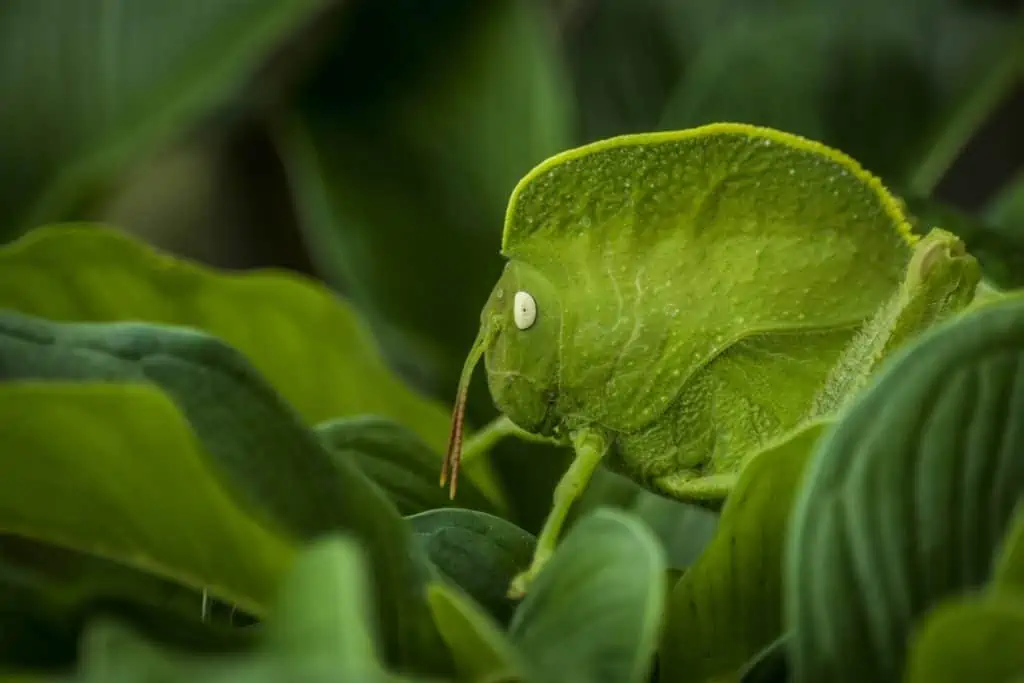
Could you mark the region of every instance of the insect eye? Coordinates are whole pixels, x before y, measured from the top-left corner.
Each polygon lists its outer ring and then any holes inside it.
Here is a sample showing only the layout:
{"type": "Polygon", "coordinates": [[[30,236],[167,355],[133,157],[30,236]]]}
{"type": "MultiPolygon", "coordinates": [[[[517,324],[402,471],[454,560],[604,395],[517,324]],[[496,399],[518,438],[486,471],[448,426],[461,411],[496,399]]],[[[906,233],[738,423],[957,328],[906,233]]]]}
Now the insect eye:
{"type": "Polygon", "coordinates": [[[530,328],[534,323],[536,319],[536,303],[533,297],[528,293],[524,291],[520,291],[515,294],[513,312],[515,324],[519,330],[524,330],[530,328]]]}

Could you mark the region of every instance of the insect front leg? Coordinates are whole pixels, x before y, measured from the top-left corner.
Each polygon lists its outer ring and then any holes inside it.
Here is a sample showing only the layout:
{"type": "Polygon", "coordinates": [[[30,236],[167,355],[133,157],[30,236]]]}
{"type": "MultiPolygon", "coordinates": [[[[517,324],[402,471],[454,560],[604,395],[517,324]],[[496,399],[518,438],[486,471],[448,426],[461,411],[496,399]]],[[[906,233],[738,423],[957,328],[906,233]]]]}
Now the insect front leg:
{"type": "Polygon", "coordinates": [[[533,580],[553,554],[570,508],[586,488],[595,470],[609,448],[607,440],[598,432],[588,429],[582,429],[572,435],[575,458],[566,472],[560,480],[554,492],[552,509],[546,519],[538,539],[529,568],[514,578],[508,591],[508,597],[516,599],[522,597],[533,580]]]}

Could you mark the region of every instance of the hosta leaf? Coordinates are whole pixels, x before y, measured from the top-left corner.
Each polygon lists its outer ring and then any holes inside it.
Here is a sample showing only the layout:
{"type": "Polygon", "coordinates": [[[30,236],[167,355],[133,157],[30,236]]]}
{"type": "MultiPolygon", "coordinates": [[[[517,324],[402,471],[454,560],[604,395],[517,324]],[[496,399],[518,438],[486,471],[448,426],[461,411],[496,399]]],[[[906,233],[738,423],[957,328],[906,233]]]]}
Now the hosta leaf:
{"type": "Polygon", "coordinates": [[[446,489],[438,486],[438,455],[416,434],[395,420],[374,415],[340,417],[315,426],[317,434],[335,455],[354,461],[367,476],[383,489],[402,515],[410,515],[454,505],[491,512],[497,511],[471,479],[460,483],[457,500],[451,500],[446,489]]]}
{"type": "Polygon", "coordinates": [[[1016,683],[1024,679],[1024,594],[1015,590],[998,590],[993,593],[952,598],[939,604],[924,620],[910,647],[906,674],[903,680],[907,683],[1016,683]]]}
{"type": "Polygon", "coordinates": [[[18,104],[4,107],[0,116],[0,226],[24,228],[57,217],[116,175],[131,158],[176,133],[215,106],[234,96],[281,40],[327,3],[322,0],[291,0],[275,3],[246,0],[212,3],[201,0],[179,0],[163,3],[80,0],[70,3],[11,0],[0,10],[0,101],[18,104]]]}
{"type": "Polygon", "coordinates": [[[414,532],[439,570],[503,625],[510,620],[516,604],[506,597],[508,586],[514,576],[529,565],[535,542],[534,537],[508,521],[482,512],[454,508],[426,512],[406,518],[414,532]]]}
{"type": "Polygon", "coordinates": [[[990,304],[931,330],[893,359],[818,447],[794,511],[785,564],[786,622],[792,637],[792,662],[796,681],[897,681],[903,671],[907,640],[920,616],[949,595],[978,588],[988,580],[1013,511],[1024,491],[1024,420],[1024,297],[1018,295],[990,304]]]}
{"type": "Polygon", "coordinates": [[[598,510],[579,522],[560,544],[554,556],[537,577],[515,614],[509,628],[510,638],[529,663],[537,681],[554,683],[566,680],[567,675],[577,683],[639,683],[648,677],[661,625],[661,614],[665,592],[665,559],[658,541],[643,523],[626,513],[609,510],[598,510]]]}
{"type": "Polygon", "coordinates": [[[735,489],[726,500],[715,535],[706,549],[672,589],[667,608],[667,621],[660,649],[660,668],[662,680],[674,683],[701,682],[734,675],[748,661],[782,634],[782,558],[790,514],[807,460],[829,421],[817,421],[807,424],[760,453],[744,466],[735,489]]]}
{"type": "Polygon", "coordinates": [[[451,650],[460,673],[466,681],[481,682],[490,681],[499,676],[507,676],[517,680],[523,680],[525,668],[519,655],[497,623],[462,593],[441,583],[433,583],[428,588],[428,599],[440,632],[451,650]]]}
{"type": "Polygon", "coordinates": [[[348,531],[367,547],[376,580],[377,604],[389,661],[444,668],[446,659],[433,628],[420,583],[431,571],[426,555],[414,544],[399,514],[380,490],[348,459],[331,455],[313,433],[246,361],[241,354],[214,337],[187,328],[134,323],[56,323],[14,314],[0,315],[0,381],[11,378],[74,379],[147,381],[160,387],[178,404],[234,497],[294,539],[306,539],[336,531],[348,531]]]}
{"type": "Polygon", "coordinates": [[[106,558],[208,592],[258,615],[264,614],[277,584],[291,561],[293,550],[288,540],[268,530],[236,503],[174,403],[155,387],[138,384],[68,384],[56,382],[16,382],[0,384],[0,453],[4,475],[0,480],[0,530],[106,558]]]}
{"type": "Polygon", "coordinates": [[[435,386],[454,388],[464,347],[473,339],[476,313],[501,265],[496,249],[508,197],[518,179],[537,162],[570,145],[571,99],[545,11],[535,2],[455,0],[437,8],[418,0],[361,3],[348,17],[350,39],[336,42],[298,99],[296,115],[280,128],[279,142],[303,229],[319,271],[345,291],[368,319],[391,358],[435,386]],[[387,57],[383,56],[376,36],[389,35],[387,57]],[[375,63],[373,75],[364,66],[375,63]]]}

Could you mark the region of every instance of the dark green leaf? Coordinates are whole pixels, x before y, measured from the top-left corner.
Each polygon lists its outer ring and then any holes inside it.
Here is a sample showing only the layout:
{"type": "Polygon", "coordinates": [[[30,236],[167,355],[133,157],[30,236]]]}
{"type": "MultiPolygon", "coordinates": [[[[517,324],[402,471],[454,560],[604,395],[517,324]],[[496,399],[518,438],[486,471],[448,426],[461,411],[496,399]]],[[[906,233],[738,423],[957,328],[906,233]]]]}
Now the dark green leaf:
{"type": "Polygon", "coordinates": [[[502,625],[507,624],[515,608],[515,603],[506,597],[507,589],[514,576],[525,569],[531,560],[535,539],[529,534],[513,524],[502,519],[482,512],[454,508],[426,512],[406,518],[415,534],[425,547],[428,555],[441,572],[469,595],[502,625]]]}
{"type": "Polygon", "coordinates": [[[523,680],[525,667],[515,649],[497,623],[461,592],[442,583],[433,583],[428,588],[428,597],[438,628],[452,652],[460,673],[466,681],[490,681],[498,677],[508,677],[518,680],[523,680]]]}
{"type": "MultiPolygon", "coordinates": [[[[377,602],[389,661],[421,664],[428,670],[445,669],[445,654],[433,629],[422,592],[422,580],[429,575],[429,561],[412,540],[396,510],[376,486],[359,471],[355,463],[331,455],[288,405],[269,387],[238,352],[212,336],[184,328],[132,323],[54,323],[14,314],[0,315],[0,380],[14,378],[69,379],[118,379],[153,382],[179,405],[209,455],[218,475],[230,484],[231,495],[294,537],[304,539],[335,531],[349,531],[368,549],[377,581],[377,602]]],[[[135,463],[145,473],[145,460],[135,463]]]]}
{"type": "Polygon", "coordinates": [[[0,11],[0,101],[7,102],[0,117],[0,225],[24,229],[59,216],[120,171],[128,161],[196,121],[212,107],[232,98],[279,42],[326,3],[321,0],[293,0],[275,3],[246,0],[213,3],[197,0],[158,3],[81,0],[71,3],[11,0],[0,11]]]}
{"type": "Polygon", "coordinates": [[[742,470],[735,488],[726,500],[716,532],[706,550],[672,589],[667,608],[667,620],[659,654],[663,680],[675,683],[696,683],[734,675],[754,656],[782,634],[782,562],[789,517],[805,465],[828,422],[817,421],[805,425],[754,457],[742,470]]]}
{"type": "Polygon", "coordinates": [[[435,386],[454,389],[464,351],[475,334],[476,319],[501,265],[498,249],[507,199],[518,179],[538,162],[570,145],[568,88],[543,11],[536,2],[459,0],[438,6],[414,0],[361,3],[348,18],[345,32],[300,97],[297,116],[283,125],[279,139],[301,221],[319,269],[353,299],[397,363],[435,386]],[[387,45],[380,45],[380,34],[388,35],[387,45]]]}
{"type": "Polygon", "coordinates": [[[912,642],[904,682],[913,683],[1018,683],[1024,675],[1024,594],[1014,590],[998,590],[993,593],[949,599],[938,605],[927,617],[912,642]]]}
{"type": "Polygon", "coordinates": [[[991,575],[995,558],[1015,507],[1024,492],[1024,386],[1024,297],[1018,295],[985,306],[930,330],[892,359],[816,450],[795,508],[788,542],[784,578],[787,630],[792,633],[792,662],[796,681],[898,681],[903,670],[907,639],[919,617],[947,596],[980,587],[991,575]]]}
{"type": "Polygon", "coordinates": [[[430,510],[454,505],[496,513],[494,507],[470,479],[460,480],[457,500],[450,499],[447,488],[439,486],[439,456],[425,442],[409,429],[392,419],[373,415],[364,415],[338,418],[317,425],[316,430],[321,439],[336,456],[356,463],[364,473],[386,493],[402,515],[410,515],[430,510]]]}
{"type": "Polygon", "coordinates": [[[649,674],[659,633],[665,590],[665,559],[658,541],[643,523],[631,515],[611,510],[598,510],[579,522],[560,544],[554,556],[537,577],[515,614],[508,633],[529,664],[537,681],[554,683],[569,680],[581,683],[638,683],[646,679],[649,674]]]}

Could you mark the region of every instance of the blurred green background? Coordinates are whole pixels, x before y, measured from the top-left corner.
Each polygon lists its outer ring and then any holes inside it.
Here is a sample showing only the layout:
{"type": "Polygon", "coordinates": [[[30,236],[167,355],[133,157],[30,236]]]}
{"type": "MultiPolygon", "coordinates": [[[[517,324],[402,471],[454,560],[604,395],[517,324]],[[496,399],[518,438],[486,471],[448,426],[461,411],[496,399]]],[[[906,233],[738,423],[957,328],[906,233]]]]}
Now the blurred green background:
{"type": "MultiPolygon", "coordinates": [[[[851,154],[905,199],[917,219],[961,233],[994,283],[1024,285],[1024,15],[1018,2],[995,0],[137,0],[8,0],[0,5],[0,239],[8,240],[42,223],[67,220],[104,221],[173,252],[226,268],[285,267],[322,278],[351,302],[371,327],[389,362],[415,387],[449,403],[483,303],[503,264],[498,253],[505,203],[518,178],[548,155],[597,139],[632,132],[685,128],[721,120],[763,124],[817,139],[851,154]]],[[[566,462],[561,452],[538,458],[539,447],[502,443],[494,462],[507,491],[531,491],[530,497],[510,495],[515,521],[535,531],[550,503],[547,495],[566,462]]],[[[597,499],[639,500],[636,488],[609,474],[588,494],[597,499]]],[[[478,425],[495,414],[481,380],[471,394],[470,420],[478,425]]],[[[643,505],[676,505],[646,498],[643,505]]]]}

